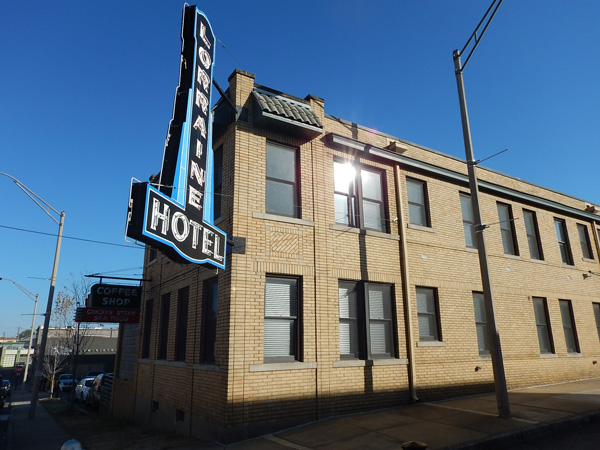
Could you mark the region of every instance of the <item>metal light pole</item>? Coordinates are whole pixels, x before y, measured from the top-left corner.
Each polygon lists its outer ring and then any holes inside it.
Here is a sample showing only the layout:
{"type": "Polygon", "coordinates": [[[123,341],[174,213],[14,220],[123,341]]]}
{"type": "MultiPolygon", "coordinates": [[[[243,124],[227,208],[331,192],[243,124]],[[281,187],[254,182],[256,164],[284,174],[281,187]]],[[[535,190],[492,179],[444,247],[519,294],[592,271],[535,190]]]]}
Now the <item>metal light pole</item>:
{"type": "Polygon", "coordinates": [[[35,320],[37,312],[38,301],[39,295],[32,293],[19,284],[13,280],[6,278],[0,277],[0,280],[6,280],[11,282],[23,292],[33,300],[35,301],[34,310],[30,335],[26,360],[26,364],[24,372],[22,387],[23,392],[25,389],[25,383],[27,379],[30,361],[30,354],[32,346],[32,339],[35,326],[35,320]]]}
{"type": "Polygon", "coordinates": [[[30,189],[18,180],[12,176],[0,171],[0,175],[4,175],[13,180],[18,187],[48,215],[59,227],[57,237],[57,241],[49,291],[41,342],[36,363],[36,368],[34,376],[34,381],[28,417],[32,419],[35,415],[35,410],[37,405],[44,358],[52,307],[61,246],[65,214],[64,210],[60,213],[30,189]],[[59,221],[51,213],[51,212],[59,216],[59,221]]]}
{"type": "Polygon", "coordinates": [[[465,67],[502,1],[493,0],[491,5],[464,47],[462,51],[454,50],[453,54],[460,106],[464,141],[468,170],[469,184],[471,193],[472,207],[476,233],[480,268],[490,343],[490,351],[492,362],[499,418],[507,418],[511,417],[500,339],[497,329],[491,281],[489,270],[487,252],[485,243],[484,230],[487,226],[482,223],[481,217],[479,193],[476,174],[476,166],[478,162],[474,157],[466,101],[463,78],[463,72],[465,67]],[[474,38],[474,45],[468,54],[464,66],[461,61],[461,55],[474,38]],[[477,31],[485,20],[486,22],[480,36],[477,36],[477,31]],[[496,5],[487,21],[486,18],[492,9],[496,5]]]}

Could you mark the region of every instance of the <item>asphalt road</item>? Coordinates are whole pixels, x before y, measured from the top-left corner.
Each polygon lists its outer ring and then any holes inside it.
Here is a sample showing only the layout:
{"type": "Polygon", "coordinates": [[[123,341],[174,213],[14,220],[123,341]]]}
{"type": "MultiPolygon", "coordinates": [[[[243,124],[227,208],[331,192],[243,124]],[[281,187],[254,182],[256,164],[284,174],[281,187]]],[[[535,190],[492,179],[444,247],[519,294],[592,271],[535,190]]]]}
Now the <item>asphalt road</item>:
{"type": "Polygon", "coordinates": [[[529,442],[517,443],[509,445],[510,450],[563,450],[567,449],[586,450],[596,450],[600,449],[600,421],[593,421],[562,430],[550,433],[535,439],[529,442]]]}

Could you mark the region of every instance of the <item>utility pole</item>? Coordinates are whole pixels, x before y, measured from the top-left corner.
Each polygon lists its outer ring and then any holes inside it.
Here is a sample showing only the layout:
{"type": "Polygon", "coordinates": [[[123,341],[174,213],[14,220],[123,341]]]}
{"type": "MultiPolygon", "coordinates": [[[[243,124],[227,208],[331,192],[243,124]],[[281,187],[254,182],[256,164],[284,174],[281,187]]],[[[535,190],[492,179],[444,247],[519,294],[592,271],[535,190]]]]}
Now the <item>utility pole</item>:
{"type": "Polygon", "coordinates": [[[487,226],[482,223],[481,216],[479,192],[477,183],[476,170],[477,162],[474,157],[464,86],[463,73],[465,67],[495,14],[502,1],[494,0],[490,6],[462,51],[454,50],[453,55],[459,98],[464,141],[472,206],[478,250],[480,269],[486,312],[487,325],[490,343],[490,351],[493,369],[496,396],[498,408],[498,414],[500,418],[511,418],[500,338],[497,330],[492,289],[484,231],[487,226]],[[474,43],[463,65],[460,58],[473,39],[474,43]],[[476,33],[485,21],[485,24],[479,38],[476,33]],[[487,18],[491,11],[491,15],[487,18]]]}

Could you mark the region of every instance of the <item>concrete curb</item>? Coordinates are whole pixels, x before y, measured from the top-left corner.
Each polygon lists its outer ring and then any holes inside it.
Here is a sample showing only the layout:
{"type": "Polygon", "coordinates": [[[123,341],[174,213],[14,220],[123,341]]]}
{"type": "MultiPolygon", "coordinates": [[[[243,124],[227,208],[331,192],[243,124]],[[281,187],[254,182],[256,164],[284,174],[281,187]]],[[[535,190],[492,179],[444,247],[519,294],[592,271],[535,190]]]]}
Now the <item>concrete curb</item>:
{"type": "Polygon", "coordinates": [[[503,450],[511,447],[511,444],[533,441],[537,438],[545,437],[549,434],[561,431],[569,430],[578,425],[594,422],[600,422],[600,408],[599,410],[581,414],[547,423],[541,423],[537,425],[525,427],[517,430],[489,436],[480,440],[452,445],[445,447],[444,450],[503,450]]]}

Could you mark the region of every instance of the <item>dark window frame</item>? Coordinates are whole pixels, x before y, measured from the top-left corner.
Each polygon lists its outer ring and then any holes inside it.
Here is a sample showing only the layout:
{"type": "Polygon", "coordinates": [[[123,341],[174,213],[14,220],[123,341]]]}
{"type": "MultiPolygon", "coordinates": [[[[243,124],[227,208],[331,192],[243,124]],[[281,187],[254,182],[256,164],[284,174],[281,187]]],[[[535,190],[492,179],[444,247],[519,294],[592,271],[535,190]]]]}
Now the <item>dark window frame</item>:
{"type": "Polygon", "coordinates": [[[168,355],[169,327],[171,295],[172,294],[168,293],[161,296],[160,313],[158,335],[158,339],[157,360],[166,360],[168,355]]]}
{"type": "Polygon", "coordinates": [[[467,248],[476,249],[478,248],[477,238],[475,226],[475,220],[473,212],[472,199],[470,194],[461,192],[459,194],[461,209],[461,215],[463,227],[463,233],[465,241],[465,245],[467,248]],[[469,245],[469,238],[473,241],[473,245],[469,245]],[[467,236],[467,228],[468,227],[469,233],[467,236]],[[468,199],[468,206],[466,203],[468,199]],[[467,213],[468,217],[464,214],[467,213]]]}
{"type": "Polygon", "coordinates": [[[266,213],[288,217],[297,218],[301,218],[301,181],[299,148],[272,141],[267,141],[266,147],[265,168],[265,209],[266,213]],[[269,148],[285,151],[289,151],[294,153],[294,181],[283,179],[269,174],[269,163],[268,158],[269,148]],[[269,201],[269,190],[267,186],[270,182],[292,187],[293,198],[291,199],[292,203],[293,213],[289,214],[276,209],[269,201]]]}
{"type": "Polygon", "coordinates": [[[176,330],[175,343],[175,355],[174,357],[175,361],[185,361],[186,359],[188,322],[189,310],[189,302],[190,288],[188,286],[178,290],[177,305],[176,330]]]}
{"type": "Polygon", "coordinates": [[[580,353],[580,348],[579,341],[572,304],[571,300],[563,299],[559,299],[559,303],[565,341],[568,353],[580,353]],[[572,342],[570,346],[569,342],[570,338],[572,342]],[[563,305],[566,309],[566,312],[563,308],[563,305]]]}
{"type": "Polygon", "coordinates": [[[203,286],[202,311],[202,318],[201,323],[202,328],[200,354],[200,362],[205,363],[214,363],[216,356],[216,342],[218,311],[218,277],[214,277],[204,281],[203,286]]]}
{"type": "Polygon", "coordinates": [[[535,260],[544,261],[544,256],[541,242],[540,235],[536,212],[531,210],[523,209],[524,220],[529,249],[530,258],[535,260]],[[528,217],[532,220],[529,223],[528,217]]]}
{"type": "Polygon", "coordinates": [[[592,247],[589,233],[587,225],[578,223],[577,225],[579,240],[581,245],[582,253],[584,259],[595,260],[592,247]]]}
{"type": "Polygon", "coordinates": [[[216,220],[223,216],[222,205],[223,207],[223,146],[219,146],[213,153],[213,193],[213,219],[216,220]]]}
{"type": "Polygon", "coordinates": [[[534,318],[535,320],[539,346],[541,354],[555,354],[555,348],[551,324],[549,315],[547,298],[543,297],[532,297],[532,304],[534,308],[534,318]],[[536,303],[541,306],[541,310],[543,314],[543,317],[539,317],[537,313],[540,309],[536,309],[536,303]],[[548,350],[545,349],[542,340],[544,337],[548,342],[548,350]],[[540,335],[541,332],[543,336],[540,335]]]}
{"type": "Polygon", "coordinates": [[[592,302],[592,306],[595,318],[596,325],[598,336],[599,341],[600,339],[600,303],[594,302],[592,302]]]}
{"type": "Polygon", "coordinates": [[[406,183],[407,199],[409,207],[409,222],[412,224],[427,227],[431,227],[431,221],[429,201],[427,182],[416,178],[406,177],[406,183]],[[414,187],[419,189],[423,199],[422,202],[411,197],[411,192],[415,192],[408,188],[411,183],[414,187]],[[416,220],[411,213],[411,206],[416,207],[419,211],[419,220],[416,220]],[[421,223],[422,219],[424,219],[424,223],[421,223]]]}
{"type": "Polygon", "coordinates": [[[436,335],[428,335],[422,334],[422,330],[418,322],[419,341],[424,342],[443,342],[443,338],[440,313],[438,289],[434,287],[424,286],[416,286],[415,290],[417,302],[417,319],[425,317],[429,318],[434,317],[436,335]],[[424,291],[433,292],[434,311],[427,311],[419,310],[419,303],[418,299],[419,291],[424,291]]]}
{"type": "Polygon", "coordinates": [[[383,169],[377,168],[362,164],[355,164],[346,159],[340,158],[334,158],[334,212],[336,212],[335,203],[335,197],[346,197],[346,214],[343,218],[335,216],[335,222],[341,224],[356,228],[373,230],[389,234],[388,211],[386,171],[383,169]],[[348,187],[347,192],[341,191],[335,189],[335,180],[336,166],[350,164],[355,171],[354,177],[348,180],[348,187]],[[366,173],[376,174],[379,178],[379,192],[381,200],[365,196],[363,190],[363,183],[366,173]],[[365,217],[367,217],[365,210],[365,202],[378,205],[379,213],[378,217],[372,217],[381,224],[379,227],[371,227],[366,225],[365,217]]]}
{"type": "Polygon", "coordinates": [[[263,325],[263,359],[264,363],[280,363],[302,361],[303,357],[302,334],[302,277],[298,276],[275,274],[268,273],[265,279],[265,303],[263,325]],[[285,280],[289,282],[293,281],[295,285],[291,291],[292,295],[289,301],[293,301],[295,295],[295,315],[267,315],[268,288],[269,282],[276,284],[276,280],[285,280]],[[289,354],[285,355],[267,356],[265,349],[267,337],[266,324],[267,321],[291,321],[292,326],[289,335],[289,354]]]}
{"type": "Polygon", "coordinates": [[[562,262],[567,265],[572,266],[574,265],[574,261],[572,252],[565,220],[560,218],[554,218],[555,230],[556,230],[557,240],[562,262]]]}
{"type": "Polygon", "coordinates": [[[393,283],[379,283],[340,279],[338,283],[338,291],[340,334],[340,360],[367,360],[396,358],[398,353],[397,346],[395,296],[393,283]],[[373,318],[370,311],[371,305],[370,299],[371,287],[380,287],[389,289],[389,297],[383,300],[387,302],[390,318],[383,317],[373,318]],[[340,290],[344,284],[356,292],[356,317],[342,317],[340,295],[340,290]],[[351,353],[341,353],[341,323],[355,323],[356,327],[348,326],[349,331],[356,330],[356,350],[351,353]],[[379,323],[384,323],[384,333],[385,345],[389,351],[375,354],[371,340],[372,332],[371,327],[379,323]]]}
{"type": "Polygon", "coordinates": [[[144,319],[142,335],[141,358],[150,358],[150,350],[151,346],[150,343],[152,332],[152,326],[154,301],[153,299],[149,299],[145,301],[144,314],[144,319]]]}
{"type": "Polygon", "coordinates": [[[485,356],[486,355],[490,355],[490,351],[489,332],[487,318],[487,314],[484,293],[477,291],[472,292],[474,308],[474,313],[477,335],[478,349],[479,355],[485,356]],[[483,314],[478,316],[476,302],[482,304],[481,313],[483,314]],[[479,330],[483,330],[482,334],[479,330]]]}
{"type": "Polygon", "coordinates": [[[500,228],[503,246],[504,255],[519,256],[519,249],[515,226],[514,225],[514,219],[512,205],[501,202],[497,202],[497,208],[500,228]],[[508,217],[503,217],[505,215],[508,217]]]}

